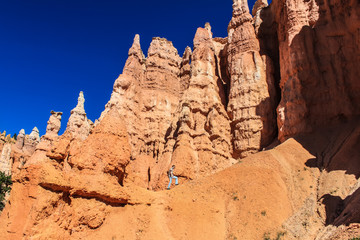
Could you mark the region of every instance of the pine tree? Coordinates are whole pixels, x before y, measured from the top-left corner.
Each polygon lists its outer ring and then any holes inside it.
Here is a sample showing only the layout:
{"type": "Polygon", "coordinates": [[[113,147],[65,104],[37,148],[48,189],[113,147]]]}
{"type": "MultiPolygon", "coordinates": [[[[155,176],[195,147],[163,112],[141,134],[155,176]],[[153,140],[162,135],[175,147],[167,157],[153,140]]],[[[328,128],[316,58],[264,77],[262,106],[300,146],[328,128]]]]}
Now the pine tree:
{"type": "Polygon", "coordinates": [[[5,173],[1,172],[0,173],[0,211],[4,208],[5,204],[5,197],[6,193],[10,192],[12,183],[10,175],[6,175],[5,173]]]}

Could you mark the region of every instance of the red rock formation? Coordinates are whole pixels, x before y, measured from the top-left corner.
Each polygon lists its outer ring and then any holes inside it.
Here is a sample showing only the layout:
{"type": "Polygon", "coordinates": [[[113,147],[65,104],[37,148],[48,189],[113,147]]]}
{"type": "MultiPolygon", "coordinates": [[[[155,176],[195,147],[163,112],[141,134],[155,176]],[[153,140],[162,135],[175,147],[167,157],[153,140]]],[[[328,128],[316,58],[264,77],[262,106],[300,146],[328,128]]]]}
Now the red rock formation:
{"type": "Polygon", "coordinates": [[[360,114],[358,105],[360,98],[358,93],[360,89],[358,78],[360,69],[355,65],[359,62],[359,29],[360,25],[359,16],[359,1],[331,1],[327,0],[323,1],[314,0],[308,1],[282,0],[276,2],[272,7],[278,23],[278,30],[281,78],[281,101],[278,107],[279,138],[283,140],[299,133],[311,131],[324,124],[333,124],[360,114]]]}
{"type": "Polygon", "coordinates": [[[75,138],[82,139],[80,140],[85,140],[89,134],[93,123],[88,119],[87,118],[84,106],[85,98],[84,100],[84,96],[82,90],[79,94],[77,106],[73,109],[71,110],[71,114],[67,124],[67,127],[66,132],[69,132],[75,138]]]}
{"type": "Polygon", "coordinates": [[[41,238],[59,238],[68,237],[76,232],[99,227],[103,222],[110,205],[121,205],[127,202],[128,196],[121,188],[124,175],[124,170],[130,159],[130,152],[126,130],[122,121],[116,110],[112,110],[105,115],[102,121],[85,141],[77,140],[81,142],[70,150],[68,157],[63,160],[54,159],[43,157],[42,161],[29,161],[20,174],[15,177],[13,189],[10,199],[11,207],[16,210],[5,214],[7,225],[0,231],[6,231],[10,239],[16,239],[22,237],[37,236],[41,238]],[[25,204],[17,199],[23,199],[25,204]]]}
{"type": "Polygon", "coordinates": [[[22,149],[11,154],[21,154],[26,145],[28,154],[32,153],[30,160],[13,175],[14,184],[10,200],[0,218],[0,235],[7,239],[97,239],[101,238],[144,239],[194,238],[205,239],[245,239],[278,238],[286,230],[286,239],[336,239],[344,229],[336,226],[359,222],[359,131],[358,118],[339,126],[340,122],[359,114],[359,69],[355,66],[359,61],[359,2],[334,0],[276,0],[269,7],[265,0],[258,0],[254,6],[252,18],[245,0],[234,0],[232,18],[229,24],[227,38],[213,38],[210,23],[198,29],[195,36],[193,53],[188,46],[181,59],[171,42],[162,38],[154,38],[145,57],[141,49],[139,36],[136,35],[122,74],[115,81],[112,95],[95,127],[88,121],[84,108],[84,99],[81,92],[76,107],[72,110],[66,132],[59,137],[61,113],[52,112],[46,133],[36,147],[36,130],[30,137],[20,134],[15,148],[22,149]],[[180,185],[169,192],[153,192],[145,189],[163,190],[168,182],[166,172],[171,164],[176,164],[175,175],[180,176],[180,185]],[[229,168],[236,160],[256,152],[276,139],[276,106],[278,115],[279,138],[283,143],[271,150],[250,156],[229,168]],[[319,130],[321,124],[327,127],[319,130]]]}
{"type": "MultiPolygon", "coordinates": [[[[154,171],[154,177],[153,188],[163,188],[167,179],[166,173],[170,165],[176,164],[175,174],[186,179],[193,179],[210,174],[225,168],[231,165],[231,157],[230,126],[228,117],[225,108],[225,104],[224,91],[220,77],[217,62],[219,57],[216,54],[214,43],[210,29],[210,25],[206,24],[208,29],[202,28],[198,28],[194,40],[194,51],[191,57],[191,68],[189,85],[182,96],[177,114],[174,121],[171,126],[171,130],[167,138],[167,143],[162,158],[154,171]]],[[[188,49],[185,56],[186,58],[189,51],[188,49]]]]}
{"type": "Polygon", "coordinates": [[[233,17],[229,24],[228,29],[229,34],[227,52],[228,71],[230,76],[230,88],[228,110],[231,117],[232,137],[234,152],[234,157],[243,157],[255,152],[268,145],[273,141],[275,137],[276,127],[274,111],[276,104],[275,100],[276,96],[274,81],[272,61],[268,56],[260,54],[260,48],[259,41],[256,36],[248,6],[246,1],[234,1],[233,8],[233,17]]]}
{"type": "Polygon", "coordinates": [[[192,51],[190,47],[186,47],[185,51],[184,51],[180,67],[180,76],[181,92],[183,92],[189,87],[190,77],[191,77],[190,73],[191,69],[191,65],[190,63],[191,59],[192,51]]]}
{"type": "Polygon", "coordinates": [[[35,126],[30,134],[31,135],[26,135],[24,140],[24,144],[22,150],[23,151],[28,155],[32,155],[34,152],[36,148],[36,147],[40,141],[39,130],[35,126]]]}
{"type": "Polygon", "coordinates": [[[132,150],[132,158],[136,159],[138,155],[147,155],[156,159],[163,149],[164,141],[164,137],[168,129],[182,93],[179,76],[180,72],[180,63],[181,59],[170,41],[162,38],[154,38],[150,45],[148,52],[148,57],[145,59],[141,49],[138,35],[136,35],[132,46],[129,51],[129,56],[124,68],[123,72],[115,82],[113,92],[110,101],[106,106],[103,114],[115,107],[125,118],[128,133],[129,133],[132,150]]]}
{"type": "MultiPolygon", "coordinates": [[[[69,149],[73,146],[75,146],[86,139],[90,133],[90,132],[93,127],[93,123],[87,118],[84,106],[85,99],[82,90],[79,94],[77,106],[71,110],[71,114],[68,121],[66,130],[63,135],[58,138],[57,134],[60,128],[61,113],[53,112],[48,122],[47,132],[43,137],[42,142],[37,150],[42,151],[41,156],[44,152],[49,157],[60,161],[64,160],[69,152],[69,149]]],[[[43,158],[43,156],[39,157],[32,157],[33,160],[43,158]]]]}
{"type": "Polygon", "coordinates": [[[142,139],[138,144],[142,145],[142,149],[140,149],[140,153],[154,157],[157,161],[158,155],[162,152],[165,141],[165,135],[171,123],[174,114],[179,103],[179,99],[182,94],[179,76],[181,59],[179,56],[177,51],[173,46],[171,42],[163,38],[153,38],[153,39],[148,50],[148,56],[146,60],[146,69],[145,78],[142,84],[141,97],[142,95],[141,114],[141,119],[143,120],[142,139]]]}
{"type": "Polygon", "coordinates": [[[12,144],[10,143],[5,143],[2,149],[0,156],[0,171],[6,174],[7,175],[11,175],[11,170],[12,166],[11,155],[12,144]]]}

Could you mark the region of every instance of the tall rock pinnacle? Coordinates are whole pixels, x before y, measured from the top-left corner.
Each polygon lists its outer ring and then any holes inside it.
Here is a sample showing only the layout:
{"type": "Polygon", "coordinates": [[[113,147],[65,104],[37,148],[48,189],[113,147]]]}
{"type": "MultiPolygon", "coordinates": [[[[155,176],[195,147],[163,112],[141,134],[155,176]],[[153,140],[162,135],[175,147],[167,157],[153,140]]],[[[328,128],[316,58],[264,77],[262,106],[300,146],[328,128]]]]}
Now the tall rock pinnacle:
{"type": "Polygon", "coordinates": [[[37,127],[34,127],[30,135],[26,135],[25,137],[23,150],[26,154],[31,155],[33,154],[36,148],[36,147],[40,141],[39,131],[37,127]]]}
{"type": "Polygon", "coordinates": [[[6,174],[7,175],[11,175],[12,162],[11,159],[11,143],[5,143],[5,144],[3,147],[1,152],[0,153],[0,171],[6,174]]]}
{"type": "Polygon", "coordinates": [[[273,68],[271,59],[265,55],[260,55],[260,46],[259,41],[256,36],[252,20],[246,0],[234,0],[233,9],[233,17],[229,24],[228,29],[229,36],[228,41],[228,70],[230,77],[230,91],[229,96],[228,111],[232,121],[232,128],[234,153],[234,157],[244,157],[259,150],[270,143],[275,138],[276,130],[275,102],[274,98],[276,94],[274,86],[273,68]]]}
{"type": "Polygon", "coordinates": [[[187,46],[183,54],[183,55],[180,67],[180,77],[181,91],[183,92],[188,88],[190,79],[190,72],[191,66],[190,64],[192,52],[191,48],[187,46]]]}
{"type": "Polygon", "coordinates": [[[16,146],[20,151],[23,148],[25,139],[25,130],[23,129],[21,129],[17,137],[16,146]]]}
{"type": "Polygon", "coordinates": [[[129,50],[128,55],[130,56],[134,56],[140,59],[144,59],[145,58],[140,45],[140,35],[138,34],[136,34],[134,38],[132,46],[129,50]]]}
{"type": "Polygon", "coordinates": [[[77,106],[73,109],[71,110],[71,114],[67,124],[67,127],[66,132],[67,132],[71,133],[74,138],[78,138],[82,140],[83,140],[89,135],[91,127],[92,127],[92,123],[89,119],[88,121],[84,107],[84,105],[85,99],[82,90],[79,94],[77,106]]]}
{"type": "Polygon", "coordinates": [[[71,114],[73,114],[75,112],[79,114],[86,114],[85,111],[84,107],[84,103],[85,101],[84,96],[82,91],[80,91],[78,99],[77,106],[73,109],[71,110],[71,114]]]}
{"type": "MultiPolygon", "coordinates": [[[[51,111],[51,115],[47,123],[46,134],[47,135],[58,135],[58,133],[61,127],[61,120],[62,112],[59,112],[51,111]]],[[[82,101],[82,106],[78,106],[75,108],[84,109],[84,101],[82,101]]],[[[83,94],[82,97],[83,99],[83,94]]]]}
{"type": "Polygon", "coordinates": [[[194,50],[192,54],[190,48],[187,48],[183,57],[183,66],[186,66],[191,55],[191,65],[189,84],[182,97],[168,136],[164,153],[158,167],[163,169],[154,171],[160,173],[160,177],[154,174],[154,183],[165,181],[161,174],[165,172],[170,164],[176,164],[178,174],[187,179],[193,179],[210,174],[225,168],[231,165],[231,153],[230,128],[229,119],[224,106],[224,102],[221,96],[224,91],[216,69],[217,67],[217,57],[215,53],[215,48],[209,24],[206,24],[207,28],[198,28],[194,38],[194,50]]]}
{"type": "Polygon", "coordinates": [[[248,1],[246,0],[233,0],[233,18],[240,16],[243,18],[251,18],[249,11],[248,1]]]}

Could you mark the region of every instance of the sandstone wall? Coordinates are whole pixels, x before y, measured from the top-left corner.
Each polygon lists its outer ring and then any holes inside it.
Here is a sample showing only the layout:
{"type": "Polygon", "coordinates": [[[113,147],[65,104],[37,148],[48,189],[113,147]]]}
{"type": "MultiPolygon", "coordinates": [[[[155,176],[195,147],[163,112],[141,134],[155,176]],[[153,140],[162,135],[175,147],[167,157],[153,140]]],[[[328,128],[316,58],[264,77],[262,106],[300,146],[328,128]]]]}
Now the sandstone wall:
{"type": "Polygon", "coordinates": [[[309,1],[281,0],[274,2],[272,9],[276,14],[276,20],[278,24],[278,32],[280,59],[281,83],[281,101],[277,109],[278,113],[279,139],[283,139],[304,132],[309,132],[324,124],[333,124],[360,114],[358,105],[360,101],[359,91],[360,87],[358,79],[360,69],[356,66],[360,59],[359,36],[359,1],[347,1],[313,0],[309,1]]]}

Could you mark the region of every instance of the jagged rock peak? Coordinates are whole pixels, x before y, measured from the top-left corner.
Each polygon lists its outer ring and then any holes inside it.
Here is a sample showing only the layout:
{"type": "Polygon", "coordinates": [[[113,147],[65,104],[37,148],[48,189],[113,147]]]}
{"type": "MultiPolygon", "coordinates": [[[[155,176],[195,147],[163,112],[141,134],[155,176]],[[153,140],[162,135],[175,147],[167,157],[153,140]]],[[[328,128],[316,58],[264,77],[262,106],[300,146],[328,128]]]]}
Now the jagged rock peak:
{"type": "Polygon", "coordinates": [[[197,30],[193,41],[194,49],[195,50],[201,43],[208,42],[212,44],[211,42],[212,36],[210,32],[207,29],[199,27],[197,30]]]}
{"type": "Polygon", "coordinates": [[[180,67],[180,75],[181,81],[180,79],[181,87],[181,91],[184,92],[184,90],[188,88],[190,79],[190,72],[191,68],[190,64],[192,53],[191,47],[187,46],[184,51],[180,67]]]}
{"type": "MultiPolygon", "coordinates": [[[[51,115],[47,123],[46,134],[46,135],[53,134],[57,135],[61,127],[61,122],[62,114],[64,113],[60,112],[51,111],[51,115]]],[[[82,103],[82,108],[84,108],[83,104],[85,103],[82,103]]],[[[83,94],[82,97],[83,99],[83,94]]],[[[80,99],[80,96],[79,97],[80,99]]],[[[82,99],[81,100],[82,102],[82,99]]],[[[81,109],[81,106],[80,107],[81,109]]]]}
{"type": "Polygon", "coordinates": [[[190,59],[191,57],[192,51],[190,47],[188,46],[187,46],[184,51],[183,55],[183,59],[190,59]]]}
{"type": "Polygon", "coordinates": [[[80,91],[78,99],[77,105],[72,111],[71,109],[71,113],[72,115],[75,111],[76,112],[80,114],[87,114],[85,113],[84,104],[85,100],[84,95],[82,91],[80,91]]]}
{"type": "Polygon", "coordinates": [[[165,54],[169,54],[169,57],[174,57],[178,58],[179,57],[177,49],[174,47],[172,41],[170,41],[165,38],[157,37],[153,37],[148,50],[148,57],[153,55],[156,54],[160,54],[160,57],[164,58],[166,57],[162,57],[162,53],[161,55],[160,52],[164,52],[165,54]]]}
{"type": "Polygon", "coordinates": [[[5,139],[6,143],[11,143],[12,141],[11,135],[9,135],[11,134],[7,135],[5,139]]]}
{"type": "Polygon", "coordinates": [[[38,128],[35,126],[32,130],[32,131],[29,136],[31,138],[29,139],[36,140],[38,142],[40,141],[40,137],[38,128]]]}
{"type": "Polygon", "coordinates": [[[233,17],[236,17],[243,14],[249,13],[249,8],[247,0],[233,0],[233,6],[232,4],[233,10],[233,17]]]}
{"type": "Polygon", "coordinates": [[[19,132],[18,137],[21,136],[25,136],[25,130],[23,129],[22,128],[19,132]]]}
{"type": "Polygon", "coordinates": [[[182,67],[185,64],[189,63],[191,58],[192,52],[191,48],[188,45],[185,49],[184,54],[183,52],[182,63],[182,67]]]}
{"type": "Polygon", "coordinates": [[[130,56],[134,55],[133,56],[139,57],[138,58],[143,60],[144,59],[145,59],[144,55],[141,48],[140,41],[140,35],[138,34],[136,34],[134,38],[133,43],[130,49],[129,50],[128,55],[130,56]]]}
{"type": "MultiPolygon", "coordinates": [[[[26,154],[31,155],[33,154],[36,148],[36,147],[40,141],[39,130],[38,131],[37,127],[34,127],[30,135],[25,135],[24,141],[22,149],[26,154]]],[[[21,142],[19,142],[18,148],[21,149],[21,142]]]]}
{"type": "Polygon", "coordinates": [[[249,11],[247,0],[233,0],[233,15],[228,27],[229,37],[229,41],[231,41],[231,33],[236,27],[241,25],[246,22],[252,22],[252,17],[249,11]]]}
{"type": "Polygon", "coordinates": [[[172,42],[166,39],[167,38],[154,37],[149,47],[148,52],[148,56],[146,60],[146,69],[147,73],[146,76],[146,80],[143,85],[148,89],[149,85],[155,84],[158,86],[162,86],[171,91],[177,89],[177,87],[169,85],[167,87],[161,84],[165,83],[155,74],[164,74],[168,74],[172,75],[173,83],[176,84],[176,79],[179,73],[179,69],[181,62],[181,58],[178,53],[177,49],[173,46],[172,42]]]}
{"type": "Polygon", "coordinates": [[[204,27],[209,33],[212,38],[213,34],[211,31],[211,26],[209,22],[206,22],[205,25],[205,27],[204,27]]]}
{"type": "Polygon", "coordinates": [[[254,5],[252,11],[252,15],[255,16],[259,10],[260,10],[268,6],[268,1],[266,0],[257,0],[254,5]]]}
{"type": "Polygon", "coordinates": [[[24,145],[25,135],[25,130],[23,129],[22,128],[19,132],[18,137],[17,135],[16,147],[21,150],[22,149],[24,145]]]}
{"type": "Polygon", "coordinates": [[[71,112],[70,118],[69,118],[66,131],[72,133],[73,137],[78,138],[84,140],[89,134],[91,127],[92,129],[93,123],[89,120],[87,118],[86,113],[84,108],[84,104],[85,100],[82,90],[79,94],[78,101],[77,105],[71,112]]]}
{"type": "Polygon", "coordinates": [[[11,143],[7,142],[4,146],[1,152],[0,153],[0,171],[6,174],[6,175],[10,175],[11,173],[12,162],[11,159],[11,143]]]}

